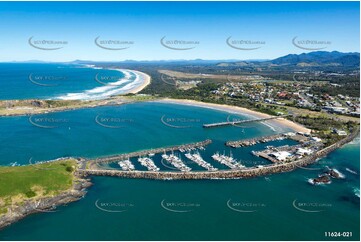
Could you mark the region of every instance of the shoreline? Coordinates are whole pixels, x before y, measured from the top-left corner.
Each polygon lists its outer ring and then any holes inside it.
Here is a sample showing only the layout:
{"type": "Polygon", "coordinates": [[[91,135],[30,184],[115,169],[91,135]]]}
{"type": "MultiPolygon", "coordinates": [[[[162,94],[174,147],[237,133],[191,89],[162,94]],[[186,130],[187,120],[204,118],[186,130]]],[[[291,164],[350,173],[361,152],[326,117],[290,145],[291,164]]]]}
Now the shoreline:
{"type": "MultiPolygon", "coordinates": [[[[54,196],[47,196],[35,199],[28,199],[19,204],[12,205],[8,208],[6,213],[0,215],[0,231],[4,228],[13,224],[29,215],[37,213],[46,213],[55,212],[56,207],[68,204],[80,200],[86,195],[88,187],[92,186],[91,180],[82,174],[78,172],[80,168],[76,168],[73,174],[74,178],[73,182],[72,187],[54,196]]],[[[65,158],[59,158],[55,160],[61,160],[65,158]]]]}
{"type": "Polygon", "coordinates": [[[102,84],[102,86],[97,86],[90,89],[83,90],[80,92],[70,92],[63,95],[57,96],[46,100],[57,100],[64,101],[75,100],[84,101],[105,100],[113,96],[131,94],[135,94],[143,90],[146,86],[150,84],[151,77],[147,74],[136,70],[117,68],[106,68],[94,66],[88,66],[86,67],[94,70],[98,70],[98,69],[118,72],[124,75],[124,77],[117,80],[117,81],[109,83],[104,83],[96,79],[96,81],[102,84]],[[130,80],[130,73],[135,74],[135,79],[131,82],[121,87],[119,84],[125,80],[130,80]],[[125,93],[116,93],[119,92],[124,92],[125,93]]]}
{"type": "Polygon", "coordinates": [[[146,73],[134,70],[130,70],[135,73],[140,77],[138,78],[141,78],[143,82],[139,87],[138,87],[127,93],[131,93],[135,94],[140,92],[141,91],[150,84],[151,81],[151,77],[147,74],[146,73]]]}
{"type": "MultiPolygon", "coordinates": [[[[40,114],[47,113],[59,112],[77,110],[87,108],[94,108],[104,106],[110,106],[121,105],[134,102],[141,102],[143,101],[125,100],[127,96],[118,96],[100,100],[91,100],[93,101],[78,100],[80,103],[76,105],[67,107],[46,108],[38,109],[27,109],[29,108],[21,109],[16,110],[24,110],[25,112],[13,113],[1,114],[0,112],[0,117],[9,117],[40,114]]],[[[207,103],[193,100],[185,99],[160,98],[155,100],[145,101],[146,102],[157,102],[162,103],[175,104],[198,107],[206,108],[221,111],[249,116],[255,118],[267,118],[272,117],[271,115],[251,110],[246,108],[222,104],[207,103]]],[[[312,129],[309,129],[299,124],[283,118],[276,119],[267,121],[273,123],[279,127],[286,127],[291,129],[297,132],[310,133],[312,129]]],[[[138,88],[138,93],[145,86],[149,84],[145,82],[143,86],[138,88]]],[[[267,126],[271,126],[269,124],[263,123],[267,126]]]]}
{"type": "MultiPolygon", "coordinates": [[[[272,117],[271,115],[251,110],[246,108],[222,104],[207,103],[188,99],[177,99],[166,98],[162,99],[153,101],[154,102],[169,103],[199,107],[207,108],[220,111],[224,111],[253,117],[256,118],[268,118],[272,117]]],[[[286,127],[291,129],[297,132],[311,133],[311,129],[309,129],[300,124],[291,121],[283,118],[278,119],[274,119],[266,122],[274,122],[277,126],[286,127]]]]}

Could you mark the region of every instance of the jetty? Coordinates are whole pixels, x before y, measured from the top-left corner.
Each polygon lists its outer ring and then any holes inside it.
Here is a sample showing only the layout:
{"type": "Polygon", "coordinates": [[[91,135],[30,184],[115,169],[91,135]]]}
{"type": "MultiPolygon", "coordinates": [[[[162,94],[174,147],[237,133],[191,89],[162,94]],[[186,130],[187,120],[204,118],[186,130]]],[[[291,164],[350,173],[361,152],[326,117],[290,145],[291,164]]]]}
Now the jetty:
{"type": "Polygon", "coordinates": [[[125,160],[129,159],[134,157],[151,156],[155,154],[168,152],[172,152],[180,150],[192,150],[206,146],[213,142],[209,139],[206,140],[198,142],[179,145],[161,148],[145,150],[128,153],[111,156],[104,157],[100,157],[92,160],[87,161],[91,164],[94,163],[100,164],[101,163],[111,163],[116,161],[125,160]]]}
{"type": "Polygon", "coordinates": [[[128,158],[127,160],[123,160],[118,162],[118,164],[121,168],[122,170],[127,171],[131,171],[135,170],[135,167],[134,166],[128,158]]]}
{"type": "Polygon", "coordinates": [[[214,171],[218,170],[218,169],[214,167],[209,163],[204,160],[199,153],[200,152],[198,152],[194,154],[188,153],[185,154],[186,157],[200,166],[208,170],[209,171],[214,171]]]}
{"type": "Polygon", "coordinates": [[[244,166],[236,161],[232,156],[230,153],[230,156],[226,156],[225,154],[221,155],[218,152],[213,155],[212,156],[213,159],[218,162],[232,169],[240,169],[244,168],[244,166]]]}
{"type": "Polygon", "coordinates": [[[264,143],[276,140],[282,140],[288,138],[287,134],[275,134],[277,135],[264,136],[255,138],[239,140],[235,141],[230,141],[226,142],[226,146],[232,147],[233,148],[237,148],[247,146],[251,146],[260,143],[264,143]]]}
{"type": "Polygon", "coordinates": [[[237,121],[219,122],[217,123],[203,124],[204,129],[205,128],[211,128],[224,126],[235,125],[250,123],[255,122],[261,122],[276,119],[283,118],[289,115],[281,115],[279,116],[274,116],[267,118],[256,119],[244,120],[237,121]]]}
{"type": "Polygon", "coordinates": [[[155,165],[153,160],[151,158],[147,157],[139,157],[138,160],[138,162],[149,170],[152,171],[159,171],[160,169],[155,165]]]}
{"type": "Polygon", "coordinates": [[[164,153],[162,156],[162,159],[164,159],[170,163],[173,166],[183,172],[187,172],[191,171],[191,168],[186,165],[182,162],[181,158],[173,154],[169,155],[168,155],[164,153]]]}

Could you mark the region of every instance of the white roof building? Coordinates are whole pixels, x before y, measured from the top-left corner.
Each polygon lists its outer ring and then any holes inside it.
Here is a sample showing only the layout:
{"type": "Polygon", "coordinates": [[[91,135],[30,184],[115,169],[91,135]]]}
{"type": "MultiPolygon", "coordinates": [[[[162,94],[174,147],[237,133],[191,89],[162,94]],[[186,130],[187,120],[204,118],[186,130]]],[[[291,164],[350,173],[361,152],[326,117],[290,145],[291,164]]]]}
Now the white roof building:
{"type": "Polygon", "coordinates": [[[285,161],[288,157],[292,156],[292,154],[286,151],[281,151],[279,152],[275,152],[268,155],[275,158],[279,161],[285,161]]]}
{"type": "Polygon", "coordinates": [[[323,140],[317,137],[311,137],[312,140],[317,142],[321,142],[323,140]]]}
{"type": "Polygon", "coordinates": [[[312,150],[303,148],[298,148],[296,152],[296,154],[301,155],[308,155],[312,154],[312,150]]]}

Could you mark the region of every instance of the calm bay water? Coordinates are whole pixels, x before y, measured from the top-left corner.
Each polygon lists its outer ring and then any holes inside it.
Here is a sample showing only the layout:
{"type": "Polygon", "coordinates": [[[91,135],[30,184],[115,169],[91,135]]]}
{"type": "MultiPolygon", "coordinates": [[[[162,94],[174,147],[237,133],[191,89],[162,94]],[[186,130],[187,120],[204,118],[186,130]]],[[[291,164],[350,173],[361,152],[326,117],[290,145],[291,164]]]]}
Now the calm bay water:
{"type": "MultiPolygon", "coordinates": [[[[34,214],[0,231],[0,240],[260,240],[330,240],[324,236],[325,232],[353,232],[353,237],[344,239],[359,240],[359,170],[359,138],[357,140],[332,153],[311,168],[322,168],[326,165],[337,169],[346,175],[345,179],[335,180],[329,185],[313,186],[307,183],[307,179],[317,176],[323,170],[311,170],[299,169],[293,172],[251,179],[190,181],[159,181],[135,179],[124,179],[108,177],[92,177],[93,185],[86,196],[80,201],[56,208],[56,212],[34,214]],[[346,168],[357,172],[357,175],[350,173],[346,168]]],[[[288,131],[277,127],[272,128],[262,124],[252,124],[242,127],[227,127],[216,129],[203,129],[201,124],[216,121],[223,121],[229,118],[246,118],[218,111],[194,107],[156,103],[138,103],[112,107],[103,107],[27,117],[18,117],[0,118],[0,139],[2,145],[0,149],[0,165],[9,165],[13,162],[20,164],[28,164],[31,157],[33,161],[52,159],[65,156],[93,157],[199,141],[209,138],[214,141],[201,155],[211,163],[210,155],[217,151],[229,154],[230,150],[224,146],[224,141],[253,137],[288,131]],[[45,126],[54,128],[41,128],[45,126]]],[[[250,154],[252,150],[262,149],[266,144],[246,148],[232,149],[233,156],[247,165],[267,164],[267,162],[250,154]]],[[[294,144],[287,140],[270,143],[274,145],[294,144]]],[[[167,169],[156,158],[156,164],[163,169],[167,169]]]]}

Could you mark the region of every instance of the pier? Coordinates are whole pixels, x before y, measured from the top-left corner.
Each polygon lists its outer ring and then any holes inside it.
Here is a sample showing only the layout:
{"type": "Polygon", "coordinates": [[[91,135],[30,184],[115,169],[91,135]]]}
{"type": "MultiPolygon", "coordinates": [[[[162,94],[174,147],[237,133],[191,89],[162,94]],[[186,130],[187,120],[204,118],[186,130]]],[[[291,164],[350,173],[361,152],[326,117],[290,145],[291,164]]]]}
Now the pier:
{"type": "Polygon", "coordinates": [[[245,167],[239,163],[233,158],[231,154],[229,155],[231,156],[221,155],[217,152],[216,154],[212,155],[212,158],[216,161],[232,169],[241,169],[245,167]]]}
{"type": "Polygon", "coordinates": [[[199,153],[194,154],[188,153],[184,155],[186,156],[186,157],[200,166],[208,170],[209,171],[214,171],[218,170],[218,169],[214,167],[209,163],[204,160],[199,153]]]}
{"type": "Polygon", "coordinates": [[[260,143],[264,143],[276,140],[282,140],[288,138],[287,134],[275,134],[277,135],[273,135],[260,137],[248,139],[246,139],[235,141],[230,141],[226,142],[226,146],[232,147],[233,148],[237,148],[245,146],[251,146],[260,143]]]}
{"type": "Polygon", "coordinates": [[[285,117],[289,115],[282,115],[280,116],[274,116],[267,118],[258,119],[244,120],[237,121],[231,122],[221,122],[217,123],[203,124],[203,127],[206,128],[211,128],[225,126],[241,124],[243,124],[255,122],[261,122],[285,117]]]}
{"type": "Polygon", "coordinates": [[[101,163],[109,163],[122,160],[127,160],[133,157],[137,157],[146,156],[153,154],[177,151],[181,149],[184,150],[188,150],[203,147],[209,145],[213,141],[209,139],[199,142],[185,144],[168,147],[153,149],[146,150],[116,155],[112,156],[102,157],[87,161],[91,164],[94,163],[100,164],[101,163]]]}

